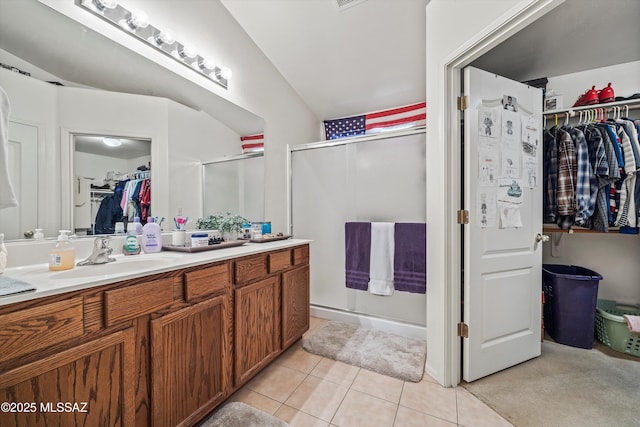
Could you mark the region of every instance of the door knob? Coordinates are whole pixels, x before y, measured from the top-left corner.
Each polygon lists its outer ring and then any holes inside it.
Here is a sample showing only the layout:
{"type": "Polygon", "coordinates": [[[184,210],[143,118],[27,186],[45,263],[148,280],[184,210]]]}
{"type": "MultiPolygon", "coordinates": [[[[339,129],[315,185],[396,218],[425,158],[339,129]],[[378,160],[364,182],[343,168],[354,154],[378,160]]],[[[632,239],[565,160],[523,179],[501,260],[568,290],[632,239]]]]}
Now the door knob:
{"type": "Polygon", "coordinates": [[[551,238],[547,235],[542,234],[538,233],[536,236],[536,242],[548,242],[550,239],[551,238]]]}

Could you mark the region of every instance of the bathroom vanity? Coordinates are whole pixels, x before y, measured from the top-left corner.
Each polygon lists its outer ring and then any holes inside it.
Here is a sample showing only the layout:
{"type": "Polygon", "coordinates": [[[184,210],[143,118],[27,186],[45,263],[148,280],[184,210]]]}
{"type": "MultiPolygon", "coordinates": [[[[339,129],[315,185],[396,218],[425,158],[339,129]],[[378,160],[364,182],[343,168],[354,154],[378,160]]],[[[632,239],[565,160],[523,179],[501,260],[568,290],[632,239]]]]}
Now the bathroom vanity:
{"type": "Polygon", "coordinates": [[[286,240],[192,254],[175,252],[124,257],[110,265],[84,267],[57,273],[39,271],[46,266],[20,269],[16,274],[32,281],[37,288],[35,292],[0,299],[0,403],[5,402],[0,415],[2,427],[30,425],[163,426],[194,425],[302,336],[309,326],[309,240],[286,240]],[[135,257],[149,262],[131,263],[135,257]]]}

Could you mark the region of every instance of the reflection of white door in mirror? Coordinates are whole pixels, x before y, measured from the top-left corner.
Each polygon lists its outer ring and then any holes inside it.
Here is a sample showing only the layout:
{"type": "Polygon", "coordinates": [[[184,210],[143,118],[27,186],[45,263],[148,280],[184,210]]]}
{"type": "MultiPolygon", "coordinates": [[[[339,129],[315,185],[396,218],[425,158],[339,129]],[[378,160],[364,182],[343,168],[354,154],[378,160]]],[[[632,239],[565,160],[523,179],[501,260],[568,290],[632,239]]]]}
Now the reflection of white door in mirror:
{"type": "MultiPolygon", "coordinates": [[[[150,178],[151,150],[151,140],[113,136],[74,134],[73,138],[74,142],[74,166],[73,217],[74,231],[77,235],[111,233],[115,228],[115,222],[132,222],[135,216],[141,217],[143,224],[146,218],[141,207],[139,191],[132,197],[133,191],[123,192],[124,181],[130,180],[132,184],[150,178]],[[111,203],[110,206],[122,205],[122,193],[129,194],[124,211],[106,217],[102,211],[100,224],[96,227],[96,219],[106,198],[115,198],[116,203],[111,203]]],[[[148,208],[143,211],[148,213],[148,208]]]]}
{"type": "Polygon", "coordinates": [[[11,240],[24,238],[24,232],[29,230],[33,231],[37,226],[38,198],[38,128],[35,126],[9,121],[8,134],[9,138],[8,151],[8,164],[11,181],[19,206],[0,210],[0,222],[6,240],[11,240]]]}

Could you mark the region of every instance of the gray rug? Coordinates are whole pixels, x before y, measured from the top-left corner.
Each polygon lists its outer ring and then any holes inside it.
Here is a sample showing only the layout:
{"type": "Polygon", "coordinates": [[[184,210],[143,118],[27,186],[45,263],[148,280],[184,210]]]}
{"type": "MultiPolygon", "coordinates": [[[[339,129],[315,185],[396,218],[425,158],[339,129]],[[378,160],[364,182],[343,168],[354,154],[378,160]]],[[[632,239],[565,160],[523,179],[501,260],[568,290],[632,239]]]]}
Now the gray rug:
{"type": "Polygon", "coordinates": [[[617,357],[612,350],[597,344],[590,350],[576,348],[545,340],[542,344],[542,355],[537,358],[473,382],[461,384],[517,427],[528,426],[562,427],[567,426],[614,426],[619,427],[640,425],[640,358],[631,359],[627,356],[617,357]]]}
{"type": "Polygon", "coordinates": [[[289,424],[267,413],[241,402],[233,402],[224,405],[201,423],[198,427],[287,427],[289,424]]]}
{"type": "Polygon", "coordinates": [[[383,332],[361,328],[355,325],[335,321],[331,321],[308,337],[303,338],[303,348],[309,352],[357,366],[389,376],[412,382],[419,382],[423,377],[426,354],[426,341],[417,339],[409,338],[383,332]]]}

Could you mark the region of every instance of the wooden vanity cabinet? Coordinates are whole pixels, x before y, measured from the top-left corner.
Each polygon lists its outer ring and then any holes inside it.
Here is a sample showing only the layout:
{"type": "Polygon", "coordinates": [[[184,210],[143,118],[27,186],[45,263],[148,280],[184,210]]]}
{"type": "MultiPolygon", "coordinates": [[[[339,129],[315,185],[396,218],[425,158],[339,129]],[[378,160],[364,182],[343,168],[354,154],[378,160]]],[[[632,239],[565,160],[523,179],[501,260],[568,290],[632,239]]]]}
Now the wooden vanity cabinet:
{"type": "Polygon", "coordinates": [[[0,373],[0,402],[10,402],[10,411],[0,411],[0,425],[4,427],[41,426],[133,426],[135,413],[134,388],[135,365],[134,360],[134,331],[130,328],[67,349],[36,361],[0,373]]]}
{"type": "Polygon", "coordinates": [[[151,373],[153,426],[164,426],[192,425],[225,399],[230,389],[229,373],[231,366],[231,358],[227,328],[229,308],[229,296],[224,294],[160,317],[151,321],[151,373]]]}
{"type": "Polygon", "coordinates": [[[20,412],[0,412],[0,426],[140,426],[169,427],[194,425],[303,335],[309,324],[309,282],[308,245],[300,245],[205,265],[176,270],[0,307],[0,402],[11,402],[20,412]],[[25,412],[24,403],[37,405],[34,412],[25,412]]]}
{"type": "Polygon", "coordinates": [[[281,315],[280,305],[281,301],[280,280],[279,276],[272,276],[252,284],[235,289],[234,343],[235,357],[235,387],[239,386],[244,383],[276,357],[281,349],[280,333],[281,315]]]}
{"type": "Polygon", "coordinates": [[[287,348],[300,338],[309,328],[310,308],[310,295],[309,284],[310,276],[309,265],[307,264],[293,270],[282,273],[282,343],[283,349],[287,348]]]}

